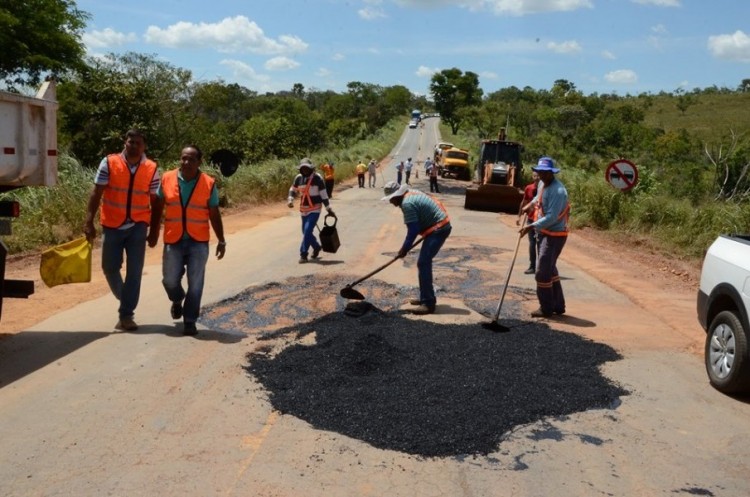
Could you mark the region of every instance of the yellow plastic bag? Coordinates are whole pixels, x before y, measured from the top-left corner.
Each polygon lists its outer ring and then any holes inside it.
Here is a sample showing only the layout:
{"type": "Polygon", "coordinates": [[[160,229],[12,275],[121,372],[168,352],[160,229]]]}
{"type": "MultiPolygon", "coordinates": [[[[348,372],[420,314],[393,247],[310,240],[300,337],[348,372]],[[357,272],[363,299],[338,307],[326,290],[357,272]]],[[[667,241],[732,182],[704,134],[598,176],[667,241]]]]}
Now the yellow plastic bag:
{"type": "Polygon", "coordinates": [[[42,252],[40,268],[41,278],[48,287],[52,287],[63,284],[87,282],[91,282],[92,254],[92,246],[85,237],[83,237],[46,250],[42,252]]]}

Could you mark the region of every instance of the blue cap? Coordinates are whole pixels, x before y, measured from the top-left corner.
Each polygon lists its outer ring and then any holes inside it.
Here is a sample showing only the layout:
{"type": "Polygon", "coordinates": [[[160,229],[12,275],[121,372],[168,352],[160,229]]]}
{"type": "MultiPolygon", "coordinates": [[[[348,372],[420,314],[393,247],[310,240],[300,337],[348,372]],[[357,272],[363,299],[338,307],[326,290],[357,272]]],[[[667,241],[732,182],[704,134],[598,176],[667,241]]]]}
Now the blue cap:
{"type": "Polygon", "coordinates": [[[552,158],[544,156],[546,157],[541,157],[538,161],[537,166],[533,167],[532,166],[532,170],[536,172],[546,171],[554,173],[558,173],[560,170],[554,166],[554,161],[552,158]]]}

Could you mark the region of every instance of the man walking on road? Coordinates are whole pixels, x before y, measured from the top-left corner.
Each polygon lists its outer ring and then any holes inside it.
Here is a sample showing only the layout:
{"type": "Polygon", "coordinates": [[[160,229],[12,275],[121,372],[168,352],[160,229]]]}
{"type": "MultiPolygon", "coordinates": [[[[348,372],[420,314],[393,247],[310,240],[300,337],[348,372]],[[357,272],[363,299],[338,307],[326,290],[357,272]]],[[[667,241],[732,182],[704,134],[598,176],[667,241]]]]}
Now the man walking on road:
{"type": "Polygon", "coordinates": [[[397,174],[397,178],[396,182],[400,185],[402,183],[404,167],[404,163],[405,162],[401,161],[396,165],[397,174]]]}
{"type": "Polygon", "coordinates": [[[428,166],[427,172],[429,179],[430,188],[430,192],[440,193],[438,183],[438,177],[439,169],[436,164],[428,159],[429,163],[429,168],[428,166]]]}
{"type": "Polygon", "coordinates": [[[91,243],[97,235],[93,222],[101,203],[100,221],[102,226],[102,269],[113,295],[119,300],[118,320],[114,328],[131,332],[139,328],[134,320],[134,312],[138,304],[147,242],[150,247],[154,247],[158,240],[160,225],[160,213],[151,210],[158,201],[156,195],[160,180],[156,163],[145,156],[146,138],[138,129],[131,129],[126,133],[124,149],[121,153],[108,155],[100,163],[95,178],[95,185],[89,197],[83,232],[91,243]],[[121,273],[124,256],[126,260],[126,272],[124,280],[121,273]]]}
{"type": "Polygon", "coordinates": [[[218,259],[223,259],[226,249],[222,220],[219,208],[219,194],[214,178],[200,171],[199,167],[202,160],[202,152],[196,145],[189,145],[182,149],[179,168],[164,173],[157,195],[160,203],[158,209],[161,214],[162,206],[166,204],[166,213],[164,221],[164,244],[162,264],[163,284],[171,304],[171,317],[176,320],[182,318],[184,324],[183,333],[188,336],[197,334],[196,324],[199,314],[205,278],[205,269],[209,254],[210,225],[218,240],[215,254],[218,259]],[[187,292],[182,285],[182,277],[187,273],[187,292]]]}
{"type": "Polygon", "coordinates": [[[404,167],[405,173],[405,183],[410,185],[410,178],[413,167],[413,165],[411,157],[409,157],[404,167]]]}
{"type": "Polygon", "coordinates": [[[327,194],[329,199],[332,199],[332,193],[334,185],[334,171],[335,171],[333,162],[327,161],[321,167],[323,174],[324,181],[327,194]]]}
{"type": "Polygon", "coordinates": [[[541,183],[533,200],[522,211],[527,212],[535,208],[535,221],[521,228],[520,235],[525,235],[532,229],[536,231],[538,252],[535,277],[537,285],[537,296],[541,307],[531,313],[531,317],[549,317],[555,314],[564,314],[566,310],[564,297],[556,262],[567,240],[570,205],[566,188],[554,175],[560,171],[554,165],[554,161],[548,157],[542,157],[532,170],[538,173],[541,183]]]}
{"type": "Polygon", "coordinates": [[[294,205],[293,201],[296,194],[300,195],[300,208],[303,238],[300,247],[300,256],[299,263],[308,263],[308,249],[312,247],[312,259],[318,259],[321,250],[321,246],[314,233],[314,229],[320,216],[321,205],[325,205],[329,215],[335,216],[327,195],[323,179],[320,175],[314,172],[314,166],[309,158],[303,158],[298,167],[299,173],[294,179],[288,195],[288,205],[291,209],[294,205]]]}
{"type": "Polygon", "coordinates": [[[367,167],[361,160],[355,167],[356,172],[358,181],[358,188],[365,188],[365,174],[367,171],[367,167]]]}
{"type": "MultiPolygon", "coordinates": [[[[537,193],[537,189],[539,181],[539,176],[537,172],[532,171],[532,183],[526,185],[521,203],[519,207],[519,213],[515,225],[519,225],[526,206],[533,200],[537,193]]],[[[529,258],[530,264],[528,268],[524,273],[527,274],[534,274],[536,270],[537,242],[535,231],[533,228],[528,231],[529,245],[529,258]]],[[[535,219],[535,210],[531,209],[527,217],[527,224],[533,223],[535,219]]]]}
{"type": "Polygon", "coordinates": [[[377,164],[375,160],[371,159],[368,165],[368,186],[373,189],[376,185],[377,175],[377,164]]]}
{"type": "Polygon", "coordinates": [[[424,193],[415,190],[411,191],[408,185],[400,185],[394,182],[389,182],[384,189],[386,196],[382,198],[402,210],[404,221],[407,227],[407,234],[398,253],[399,258],[405,257],[416,239],[417,235],[421,235],[424,241],[420,250],[417,265],[418,269],[420,293],[419,299],[410,300],[410,304],[418,306],[411,312],[421,315],[435,313],[436,299],[433,286],[432,262],[451,232],[450,219],[444,206],[439,201],[424,193]]]}

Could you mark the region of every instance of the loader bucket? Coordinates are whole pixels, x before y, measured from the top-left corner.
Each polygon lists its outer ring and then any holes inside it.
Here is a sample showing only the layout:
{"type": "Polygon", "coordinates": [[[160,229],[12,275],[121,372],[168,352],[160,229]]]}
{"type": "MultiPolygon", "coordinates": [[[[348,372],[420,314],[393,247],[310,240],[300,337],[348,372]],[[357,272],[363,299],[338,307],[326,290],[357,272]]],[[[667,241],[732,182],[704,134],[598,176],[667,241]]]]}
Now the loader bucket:
{"type": "Polygon", "coordinates": [[[519,189],[511,186],[505,185],[486,184],[466,189],[464,208],[468,210],[474,210],[494,212],[518,212],[523,195],[519,189]]]}

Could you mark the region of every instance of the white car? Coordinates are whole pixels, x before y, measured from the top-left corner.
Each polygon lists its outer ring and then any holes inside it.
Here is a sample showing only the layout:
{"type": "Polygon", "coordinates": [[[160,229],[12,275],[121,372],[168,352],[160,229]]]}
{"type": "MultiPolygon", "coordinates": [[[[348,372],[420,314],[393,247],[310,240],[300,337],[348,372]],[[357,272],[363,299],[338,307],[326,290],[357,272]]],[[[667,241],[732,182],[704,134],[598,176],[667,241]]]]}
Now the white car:
{"type": "Polygon", "coordinates": [[[417,126],[417,122],[413,120],[409,122],[409,128],[412,129],[416,128],[417,126]]]}

